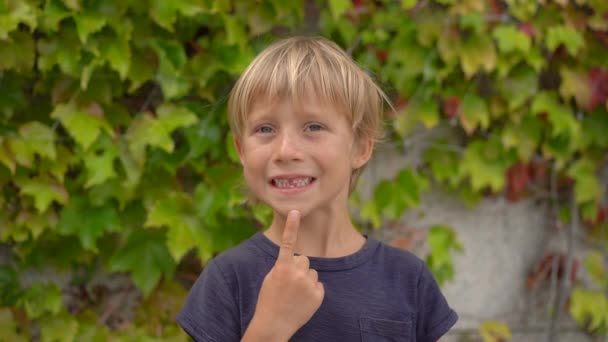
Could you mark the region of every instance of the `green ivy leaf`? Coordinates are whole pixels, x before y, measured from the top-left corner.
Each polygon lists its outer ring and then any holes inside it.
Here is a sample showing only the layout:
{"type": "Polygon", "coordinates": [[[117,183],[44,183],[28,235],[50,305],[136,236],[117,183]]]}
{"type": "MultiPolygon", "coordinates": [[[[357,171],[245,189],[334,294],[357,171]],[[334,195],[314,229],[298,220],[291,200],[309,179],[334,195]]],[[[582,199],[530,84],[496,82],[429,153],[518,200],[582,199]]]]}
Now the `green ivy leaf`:
{"type": "Polygon", "coordinates": [[[590,331],[600,334],[605,334],[608,330],[608,298],[600,291],[592,291],[576,287],[575,287],[572,292],[570,300],[569,310],[572,317],[576,320],[578,324],[590,331]]]}
{"type": "Polygon", "coordinates": [[[380,211],[382,211],[389,206],[393,196],[393,183],[387,180],[383,180],[378,183],[374,192],[374,200],[376,208],[380,211]]]}
{"type": "Polygon", "coordinates": [[[604,261],[604,257],[601,252],[595,251],[591,251],[587,256],[584,262],[585,267],[587,271],[590,275],[595,284],[601,288],[605,288],[608,284],[608,274],[604,261]]]}
{"type": "Polygon", "coordinates": [[[463,248],[461,244],[457,239],[455,231],[450,227],[442,225],[434,225],[429,231],[427,239],[430,249],[430,254],[427,256],[426,261],[430,269],[433,273],[440,285],[453,278],[453,261],[451,253],[452,249],[462,252],[463,248]]]}
{"type": "Polygon", "coordinates": [[[439,107],[436,101],[432,99],[423,101],[419,100],[414,100],[410,102],[404,112],[399,114],[395,120],[395,130],[403,137],[409,134],[415,127],[416,122],[421,121],[426,128],[432,128],[439,123],[439,107]]]}
{"type": "Polygon", "coordinates": [[[37,48],[38,56],[37,65],[42,72],[50,72],[55,65],[59,66],[60,70],[66,74],[71,76],[78,77],[81,70],[80,66],[82,46],[75,29],[73,26],[65,25],[58,31],[58,35],[54,35],[37,40],[37,48]]]}
{"type": "Polygon", "coordinates": [[[78,14],[73,17],[76,24],[76,27],[80,41],[84,44],[86,43],[89,36],[94,33],[99,31],[106,25],[107,21],[106,17],[100,13],[95,12],[91,11],[86,11],[78,14]]]}
{"type": "Polygon", "coordinates": [[[46,212],[42,213],[33,212],[26,209],[22,209],[18,214],[15,220],[16,225],[24,230],[28,234],[25,234],[28,239],[30,238],[36,241],[46,229],[51,226],[55,226],[57,223],[57,216],[53,210],[47,210],[46,212]]]}
{"type": "Polygon", "coordinates": [[[538,74],[528,67],[519,67],[512,70],[510,74],[499,82],[497,86],[502,96],[508,103],[507,110],[512,111],[526,104],[528,100],[536,94],[538,90],[538,74]]]}
{"type": "Polygon", "coordinates": [[[53,176],[58,180],[63,183],[65,174],[67,171],[70,165],[72,165],[75,159],[73,154],[66,147],[62,145],[57,145],[57,151],[55,160],[51,162],[46,162],[40,165],[40,172],[47,172],[53,176]]]}
{"type": "MultiPolygon", "coordinates": [[[[8,143],[4,141],[1,137],[0,140],[0,163],[1,163],[7,167],[11,172],[13,174],[15,173],[16,165],[15,159],[12,154],[9,148],[8,143]]],[[[31,161],[30,164],[31,166],[31,161]]]]}
{"type": "Polygon", "coordinates": [[[45,2],[43,11],[40,17],[40,27],[45,31],[56,32],[58,29],[58,24],[64,19],[70,16],[71,14],[70,12],[60,0],[49,0],[45,2]]]}
{"type": "Polygon", "coordinates": [[[489,72],[493,71],[496,66],[497,57],[494,45],[489,37],[485,36],[473,36],[463,42],[459,50],[460,63],[463,71],[467,79],[469,79],[478,71],[483,69],[484,71],[489,72]]]}
{"type": "Polygon", "coordinates": [[[485,27],[485,20],[482,14],[478,12],[468,13],[460,16],[459,24],[460,28],[465,29],[469,29],[475,34],[480,34],[484,31],[485,27]]]}
{"type": "Polygon", "coordinates": [[[560,26],[554,26],[549,28],[547,34],[546,39],[546,43],[549,50],[553,51],[561,45],[563,44],[571,55],[575,56],[584,45],[584,39],[581,33],[575,29],[569,26],[562,25],[560,26]]]}
{"type": "Polygon", "coordinates": [[[6,341],[17,342],[25,342],[29,340],[26,337],[18,333],[18,327],[17,323],[14,318],[10,308],[6,307],[4,308],[0,308],[0,340],[6,341]]]}
{"type": "Polygon", "coordinates": [[[542,123],[536,116],[526,115],[518,122],[514,122],[507,124],[502,132],[502,138],[501,140],[505,147],[517,149],[519,159],[527,162],[531,160],[537,149],[542,136],[542,123]]]}
{"type": "Polygon", "coordinates": [[[435,127],[439,122],[439,106],[436,101],[425,101],[421,103],[419,107],[413,108],[409,113],[414,116],[423,123],[425,127],[429,129],[435,127]]]}
{"type": "Polygon", "coordinates": [[[22,125],[19,129],[19,134],[24,140],[27,148],[30,154],[37,154],[43,157],[45,157],[51,160],[55,160],[56,156],[55,145],[55,135],[52,129],[37,121],[33,121],[22,125]]]}
{"type": "Polygon", "coordinates": [[[22,125],[19,129],[19,137],[10,137],[5,143],[0,146],[0,161],[14,173],[15,171],[15,160],[20,164],[27,167],[32,167],[33,160],[35,153],[52,161],[56,159],[55,140],[55,135],[52,129],[36,121],[32,121],[22,125]]]}
{"type": "Polygon", "coordinates": [[[502,322],[496,321],[485,321],[480,325],[478,329],[479,333],[483,339],[483,342],[492,342],[507,341],[511,340],[512,336],[511,330],[508,325],[502,322]]]}
{"type": "Polygon", "coordinates": [[[387,180],[383,180],[378,183],[374,192],[374,197],[373,202],[376,204],[366,210],[374,209],[378,213],[366,212],[368,218],[373,218],[381,213],[385,215],[391,219],[396,220],[404,213],[407,208],[419,205],[420,199],[420,193],[428,187],[428,183],[425,178],[421,177],[414,171],[410,169],[404,169],[391,181],[387,180]]]}
{"type": "Polygon", "coordinates": [[[21,22],[22,23],[28,26],[32,30],[36,29],[37,23],[36,7],[28,2],[22,1],[9,1],[4,4],[4,9],[3,13],[0,13],[0,40],[7,40],[9,32],[16,30],[21,22]]]}
{"type": "Polygon", "coordinates": [[[230,160],[236,163],[240,163],[240,157],[237,150],[236,149],[236,145],[235,147],[234,142],[233,135],[230,133],[226,135],[225,144],[227,153],[228,151],[228,156],[230,160]]]}
{"type": "Polygon", "coordinates": [[[486,104],[483,99],[475,95],[468,95],[463,98],[461,106],[462,106],[461,113],[459,117],[461,125],[470,136],[478,127],[482,129],[487,129],[490,123],[490,118],[486,104]]]}
{"type": "Polygon", "coordinates": [[[145,149],[147,145],[161,148],[168,152],[172,152],[174,147],[173,141],[171,137],[171,133],[178,128],[189,126],[197,122],[197,118],[195,114],[186,108],[166,103],[157,108],[157,112],[158,118],[153,118],[150,114],[146,113],[141,114],[132,122],[126,137],[130,148],[136,161],[142,166],[145,155],[145,149]]]}
{"type": "Polygon", "coordinates": [[[185,16],[194,16],[206,10],[199,1],[185,0],[166,1],[160,0],[152,0],[150,4],[149,11],[150,16],[158,25],[171,32],[175,32],[173,26],[177,18],[177,14],[179,13],[185,16]]]}
{"type": "Polygon", "coordinates": [[[44,342],[50,342],[61,341],[70,342],[74,341],[78,331],[79,325],[78,321],[66,312],[64,312],[59,315],[53,316],[40,321],[41,333],[41,340],[44,342]]]}
{"type": "Polygon", "coordinates": [[[20,187],[20,193],[22,194],[29,195],[34,198],[34,203],[37,210],[41,213],[45,212],[53,201],[55,201],[60,204],[67,204],[69,196],[67,191],[63,185],[53,180],[46,177],[40,177],[30,178],[17,181],[17,183],[20,187]]]}
{"type": "Polygon", "coordinates": [[[361,211],[361,218],[365,220],[371,221],[374,229],[380,228],[382,223],[382,219],[380,214],[380,210],[378,210],[375,199],[366,203],[363,207],[361,211]]]}
{"type": "Polygon", "coordinates": [[[6,40],[0,40],[0,70],[8,70],[12,69],[24,72],[31,72],[35,61],[35,46],[31,34],[21,31],[17,31],[10,34],[10,37],[6,40]]]}
{"type": "Polygon", "coordinates": [[[440,139],[432,144],[425,152],[424,157],[425,162],[430,165],[433,175],[437,181],[447,183],[454,187],[458,184],[460,180],[458,171],[459,165],[459,156],[457,152],[451,149],[450,148],[450,142],[444,139],[440,139]]]}
{"type": "Polygon", "coordinates": [[[480,191],[487,187],[497,192],[503,189],[505,181],[505,174],[509,166],[515,162],[515,156],[512,150],[506,151],[498,139],[493,138],[485,142],[478,140],[472,142],[466,147],[460,167],[460,172],[461,176],[469,176],[472,188],[476,191],[480,191]]]}
{"type": "Polygon", "coordinates": [[[225,15],[224,18],[225,25],[227,38],[227,43],[233,45],[237,45],[243,48],[247,43],[247,34],[243,23],[235,17],[231,15],[225,15]]]}
{"type": "Polygon", "coordinates": [[[587,148],[593,145],[602,148],[608,147],[608,135],[604,133],[608,131],[608,114],[604,111],[600,110],[596,112],[586,115],[582,122],[582,131],[586,133],[581,135],[581,140],[583,141],[582,146],[587,148]]]}
{"type": "Polygon", "coordinates": [[[337,19],[341,17],[345,12],[351,8],[352,8],[352,2],[349,0],[329,0],[329,8],[332,15],[334,19],[337,19]]]}
{"type": "Polygon", "coordinates": [[[574,139],[578,138],[580,130],[580,125],[576,120],[571,110],[566,106],[560,103],[555,93],[546,91],[538,94],[533,101],[531,110],[535,114],[547,113],[549,121],[552,125],[553,129],[552,132],[553,136],[564,135],[574,139]]]}
{"type": "Polygon", "coordinates": [[[131,83],[129,87],[129,92],[131,93],[138,89],[141,85],[153,78],[156,70],[155,65],[154,65],[148,61],[149,57],[152,53],[146,53],[137,49],[136,47],[131,50],[131,59],[130,66],[128,69],[128,73],[127,77],[131,83]]]}
{"type": "Polygon", "coordinates": [[[130,233],[125,244],[109,261],[109,268],[111,272],[123,271],[131,273],[133,280],[138,288],[142,290],[144,297],[148,297],[160,280],[163,274],[167,279],[171,278],[175,268],[175,263],[170,253],[165,244],[165,235],[160,231],[148,229],[139,229],[130,233]]]}
{"type": "Polygon", "coordinates": [[[84,248],[95,252],[97,251],[96,240],[100,237],[107,231],[120,231],[120,226],[118,216],[115,209],[108,205],[97,207],[91,205],[84,197],[73,197],[61,212],[59,221],[57,227],[57,231],[61,234],[78,236],[84,248]]]}
{"type": "Polygon", "coordinates": [[[118,154],[116,146],[108,139],[102,144],[100,144],[99,149],[91,149],[85,152],[83,159],[88,174],[87,181],[85,184],[85,188],[104,183],[105,181],[117,177],[116,173],[114,169],[114,161],[118,154]]]}
{"type": "Polygon", "coordinates": [[[498,44],[499,51],[503,53],[511,53],[517,51],[527,54],[530,50],[531,45],[531,41],[528,35],[514,27],[513,25],[500,25],[495,28],[492,34],[495,39],[497,40],[498,44]]]}
{"type": "Polygon", "coordinates": [[[538,3],[534,1],[522,0],[506,0],[510,10],[514,16],[518,19],[522,21],[526,21],[530,19],[534,16],[537,11],[538,3]]]}
{"type": "Polygon", "coordinates": [[[579,108],[588,108],[591,100],[592,91],[587,74],[581,70],[573,69],[563,66],[560,70],[561,81],[559,89],[560,94],[565,101],[568,101],[574,97],[579,108]]]}
{"type": "Polygon", "coordinates": [[[148,217],[145,224],[146,227],[161,227],[165,226],[169,227],[167,234],[167,243],[174,260],[180,260],[186,252],[194,247],[198,247],[200,251],[211,251],[210,240],[194,212],[194,203],[189,195],[182,193],[170,193],[164,198],[154,203],[148,211],[148,217]]]}
{"type": "Polygon", "coordinates": [[[197,122],[197,118],[195,114],[187,108],[182,106],[178,106],[173,104],[165,103],[158,107],[156,111],[160,122],[165,129],[169,132],[171,132],[178,128],[185,127],[189,126],[197,122]]]}
{"type": "Polygon", "coordinates": [[[150,16],[158,25],[171,32],[174,32],[173,25],[176,19],[177,13],[177,9],[179,1],[172,1],[154,0],[150,2],[149,12],[150,16]]]}
{"type": "Polygon", "coordinates": [[[224,210],[224,207],[229,199],[228,196],[229,194],[225,192],[220,188],[216,186],[208,186],[205,182],[201,182],[195,187],[194,198],[194,205],[198,216],[203,220],[206,225],[212,226],[221,224],[218,220],[218,214],[224,210]]]}
{"type": "Polygon", "coordinates": [[[86,150],[93,144],[101,132],[101,130],[105,130],[110,136],[114,135],[112,129],[105,119],[101,107],[96,104],[92,104],[87,108],[80,108],[71,102],[67,104],[58,104],[51,114],[51,117],[58,119],[76,141],[80,145],[86,150]]]}
{"type": "MultiPolygon", "coordinates": [[[[118,156],[120,160],[127,177],[124,182],[125,188],[133,190],[137,186],[140,181],[141,177],[143,173],[145,161],[145,154],[137,157],[132,154],[129,147],[127,141],[120,139],[118,145],[118,156]]],[[[127,198],[131,195],[127,196],[127,198]]]]}
{"type": "Polygon", "coordinates": [[[23,138],[11,136],[6,139],[7,153],[10,157],[14,158],[16,162],[20,165],[30,168],[33,166],[34,155],[28,147],[27,142],[23,138]]]}
{"type": "Polygon", "coordinates": [[[567,174],[575,180],[575,201],[579,204],[590,201],[597,202],[600,197],[602,187],[596,175],[597,165],[591,158],[581,158],[571,165],[567,172],[567,174]]]}
{"type": "Polygon", "coordinates": [[[57,285],[53,284],[36,283],[27,289],[24,294],[19,300],[19,305],[24,308],[27,314],[30,319],[36,319],[49,312],[57,315],[63,306],[62,291],[57,285]]]}
{"type": "MultiPolygon", "coordinates": [[[[215,159],[220,158],[224,150],[221,145],[222,141],[222,136],[224,129],[216,123],[211,115],[207,114],[199,120],[199,122],[184,129],[184,133],[189,145],[189,153],[187,158],[194,160],[198,158],[202,155],[207,155],[215,159]]],[[[229,155],[232,160],[232,154],[229,154],[229,155]]],[[[232,135],[230,135],[230,140],[232,140],[232,135]]],[[[237,162],[238,160],[238,152],[237,154],[237,162]]],[[[236,153],[236,148],[233,148],[236,153]]]]}
{"type": "Polygon", "coordinates": [[[65,6],[73,11],[78,12],[80,12],[82,8],[81,7],[81,0],[61,0],[65,6]]]}
{"type": "MultiPolygon", "coordinates": [[[[9,306],[13,306],[17,301],[19,299],[21,288],[17,274],[13,268],[9,266],[1,265],[0,268],[0,305],[4,307],[9,306]]],[[[3,315],[2,309],[0,309],[0,317],[2,317],[3,315]]],[[[0,318],[0,327],[3,320],[0,318]]]]}
{"type": "Polygon", "coordinates": [[[166,40],[158,38],[158,39],[153,40],[151,45],[158,57],[159,61],[159,65],[157,77],[166,98],[175,98],[186,93],[189,87],[189,83],[184,78],[181,72],[187,60],[183,47],[179,42],[171,40],[166,40]]]}
{"type": "Polygon", "coordinates": [[[418,0],[401,0],[401,7],[406,10],[410,9],[416,5],[417,1],[418,0]]]}
{"type": "Polygon", "coordinates": [[[103,325],[96,323],[96,319],[92,316],[90,319],[84,320],[80,318],[78,320],[78,330],[77,334],[74,339],[76,341],[104,342],[110,340],[108,329],[103,325]]]}
{"type": "Polygon", "coordinates": [[[428,238],[428,242],[432,252],[435,256],[435,262],[442,263],[451,262],[451,258],[448,251],[453,248],[461,252],[463,251],[463,246],[457,239],[456,232],[450,227],[442,225],[434,225],[429,231],[428,238]]]}
{"type": "Polygon", "coordinates": [[[131,64],[131,48],[129,42],[130,32],[128,36],[108,35],[103,38],[100,50],[103,57],[113,69],[117,71],[123,81],[127,77],[131,64]]]}

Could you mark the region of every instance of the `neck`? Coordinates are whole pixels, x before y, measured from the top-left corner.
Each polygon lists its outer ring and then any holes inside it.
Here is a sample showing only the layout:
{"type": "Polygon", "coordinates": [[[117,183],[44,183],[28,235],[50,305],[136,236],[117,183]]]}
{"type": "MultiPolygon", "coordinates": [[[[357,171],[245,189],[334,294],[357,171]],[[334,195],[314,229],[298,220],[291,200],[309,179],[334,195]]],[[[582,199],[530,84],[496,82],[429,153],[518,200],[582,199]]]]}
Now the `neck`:
{"type": "MultiPolygon", "coordinates": [[[[339,257],[352,254],[359,250],[365,242],[365,238],[356,229],[353,225],[348,214],[347,207],[340,210],[315,211],[307,214],[301,218],[295,250],[298,254],[315,257],[339,257]]],[[[277,245],[280,245],[286,217],[275,211],[272,224],[264,234],[277,245]]]]}

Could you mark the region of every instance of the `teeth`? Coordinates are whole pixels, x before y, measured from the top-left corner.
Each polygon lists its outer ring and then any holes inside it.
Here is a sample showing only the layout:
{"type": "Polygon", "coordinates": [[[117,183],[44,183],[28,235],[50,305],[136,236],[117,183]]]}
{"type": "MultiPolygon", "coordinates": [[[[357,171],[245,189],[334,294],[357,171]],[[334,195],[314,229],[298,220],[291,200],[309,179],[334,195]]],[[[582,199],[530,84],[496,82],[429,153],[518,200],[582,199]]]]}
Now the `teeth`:
{"type": "Polygon", "coordinates": [[[312,180],[312,178],[308,177],[304,177],[306,178],[300,178],[288,180],[286,179],[281,179],[277,178],[273,180],[274,184],[279,188],[292,188],[305,186],[309,184],[312,180]]]}

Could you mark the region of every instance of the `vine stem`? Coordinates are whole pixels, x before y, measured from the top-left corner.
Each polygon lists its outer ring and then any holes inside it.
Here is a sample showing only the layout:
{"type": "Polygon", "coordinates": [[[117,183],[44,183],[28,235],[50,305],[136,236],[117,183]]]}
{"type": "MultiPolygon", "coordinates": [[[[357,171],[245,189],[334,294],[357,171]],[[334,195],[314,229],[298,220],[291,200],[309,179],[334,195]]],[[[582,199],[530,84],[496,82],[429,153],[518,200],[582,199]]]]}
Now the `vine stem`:
{"type": "Polygon", "coordinates": [[[574,242],[579,223],[579,215],[573,188],[571,196],[571,220],[566,238],[566,260],[565,271],[561,279],[556,298],[557,307],[555,309],[555,314],[552,319],[550,325],[549,333],[547,337],[547,341],[559,341],[555,333],[555,325],[559,323],[561,312],[564,307],[572,286],[570,276],[572,272],[573,264],[574,242]]]}
{"type": "MultiPolygon", "coordinates": [[[[555,309],[559,306],[558,299],[557,276],[558,258],[554,257],[551,265],[549,303],[548,313],[549,317],[549,323],[547,327],[547,342],[552,342],[555,334],[555,317],[555,309]]],[[[557,191],[557,170],[553,166],[550,179],[551,216],[554,221],[559,223],[558,196],[557,191]]]]}

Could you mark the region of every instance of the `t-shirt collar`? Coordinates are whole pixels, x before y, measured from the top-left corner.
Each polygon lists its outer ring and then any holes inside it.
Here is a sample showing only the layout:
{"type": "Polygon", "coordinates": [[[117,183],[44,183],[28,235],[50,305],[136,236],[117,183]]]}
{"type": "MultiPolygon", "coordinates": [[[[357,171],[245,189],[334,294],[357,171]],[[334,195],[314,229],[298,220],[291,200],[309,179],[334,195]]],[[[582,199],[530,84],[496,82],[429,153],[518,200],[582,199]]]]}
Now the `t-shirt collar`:
{"type": "MultiPolygon", "coordinates": [[[[374,253],[379,244],[379,241],[364,234],[366,238],[366,242],[359,250],[352,254],[345,256],[333,258],[317,257],[309,257],[310,263],[310,267],[318,271],[340,271],[356,267],[368,261],[374,253]]],[[[258,232],[250,239],[253,243],[273,258],[276,259],[278,255],[279,248],[280,247],[262,233],[258,232]]]]}

